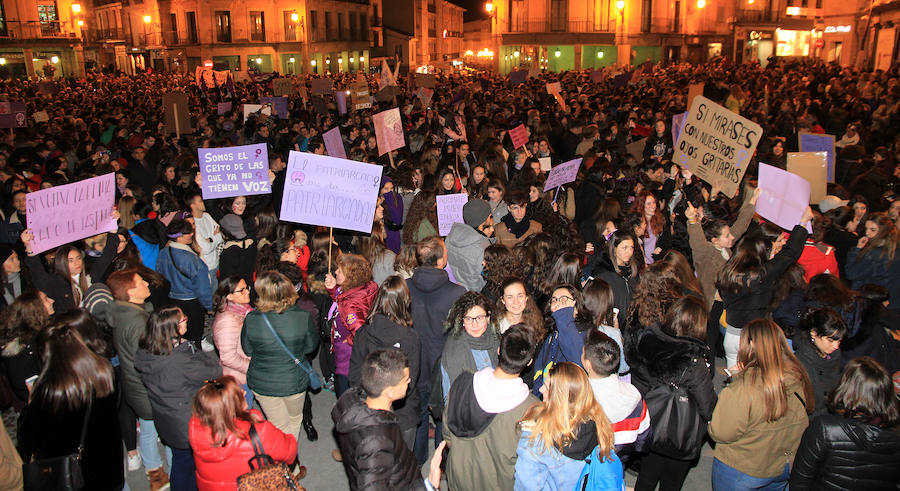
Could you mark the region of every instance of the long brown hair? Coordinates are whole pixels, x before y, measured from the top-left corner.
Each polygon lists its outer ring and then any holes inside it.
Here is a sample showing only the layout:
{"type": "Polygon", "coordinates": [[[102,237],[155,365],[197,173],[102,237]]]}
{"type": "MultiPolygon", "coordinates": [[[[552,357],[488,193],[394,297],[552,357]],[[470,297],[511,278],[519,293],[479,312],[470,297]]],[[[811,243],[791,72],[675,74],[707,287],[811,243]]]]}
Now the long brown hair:
{"type": "Polygon", "coordinates": [[[686,289],[703,298],[703,292],[702,287],[694,272],[688,259],[679,251],[673,249],[667,251],[660,262],[670,266],[679,280],[682,288],[686,289]]]}
{"type": "Polygon", "coordinates": [[[68,244],[58,248],[54,257],[53,265],[55,272],[66,280],[70,284],[72,291],[72,297],[76,306],[80,303],[85,293],[89,287],[88,279],[88,274],[85,261],[84,262],[85,255],[82,250],[72,245],[68,244]],[[73,251],[79,254],[82,262],[82,269],[77,284],[73,278],[68,265],[68,254],[73,251]]]}
{"type": "Polygon", "coordinates": [[[229,435],[233,435],[242,440],[248,440],[248,434],[239,430],[235,421],[241,420],[251,424],[261,422],[263,418],[250,412],[247,407],[243,391],[233,376],[227,375],[214,380],[208,381],[198,390],[192,402],[192,413],[209,432],[209,441],[213,447],[224,446],[229,435]]]}
{"type": "Polygon", "coordinates": [[[657,206],[656,210],[647,223],[647,227],[643,237],[649,237],[651,229],[655,235],[659,236],[663,233],[665,225],[665,219],[660,208],[660,201],[649,191],[643,190],[636,196],[630,211],[638,213],[640,217],[645,218],[645,209],[647,197],[652,197],[655,201],[657,206]]]}
{"type": "Polygon", "coordinates": [[[377,314],[383,315],[395,323],[405,327],[412,327],[411,303],[409,291],[405,281],[400,275],[392,275],[385,279],[380,286],[368,318],[368,323],[377,314]]]}
{"type": "MultiPolygon", "coordinates": [[[[415,243],[414,237],[418,230],[420,223],[424,220],[428,220],[436,231],[438,229],[437,214],[436,207],[435,194],[433,191],[422,189],[412,200],[408,214],[404,223],[402,238],[404,243],[415,243]]],[[[424,237],[419,238],[424,240],[424,237]]]]}
{"type": "Polygon", "coordinates": [[[873,425],[885,428],[894,426],[900,423],[900,403],[894,393],[891,377],[887,370],[871,357],[863,356],[850,361],[845,368],[839,386],[829,395],[828,402],[833,411],[845,417],[861,420],[873,425]]]}
{"type": "Polygon", "coordinates": [[[11,304],[0,312],[0,326],[2,326],[2,335],[0,335],[0,348],[15,339],[19,340],[23,347],[32,343],[40,331],[50,323],[50,317],[44,305],[41,292],[31,289],[24,292],[11,304]]]}
{"type": "Polygon", "coordinates": [[[139,347],[155,355],[167,355],[171,354],[174,341],[180,340],[181,336],[178,331],[179,325],[184,315],[179,307],[166,307],[155,311],[151,314],[147,324],[146,329],[139,341],[139,347]]]}
{"type": "Polygon", "coordinates": [[[561,449],[572,443],[576,437],[576,431],[580,424],[593,421],[597,430],[598,452],[602,460],[609,459],[614,443],[614,434],[610,423],[601,406],[594,397],[587,375],[582,368],[571,362],[565,362],[554,365],[549,371],[545,383],[547,387],[547,394],[543,402],[531,406],[523,416],[522,421],[532,423],[530,439],[531,444],[540,439],[548,452],[554,447],[561,449]]]}
{"type": "Polygon", "coordinates": [[[898,243],[900,239],[900,233],[892,220],[885,213],[873,213],[864,218],[866,223],[870,221],[878,225],[878,232],[875,237],[869,239],[867,243],[860,252],[860,257],[873,251],[878,250],[887,260],[892,261],[895,255],[898,243]]]}
{"type": "Polygon", "coordinates": [[[784,416],[787,410],[789,394],[786,393],[785,376],[791,376],[799,380],[803,391],[802,397],[808,414],[813,413],[815,402],[815,395],[808,375],[791,350],[779,326],[771,319],[756,319],[747,324],[742,330],[738,354],[738,363],[743,366],[740,376],[747,382],[748,389],[757,393],[750,401],[758,400],[763,403],[763,413],[766,421],[772,422],[784,416]]]}

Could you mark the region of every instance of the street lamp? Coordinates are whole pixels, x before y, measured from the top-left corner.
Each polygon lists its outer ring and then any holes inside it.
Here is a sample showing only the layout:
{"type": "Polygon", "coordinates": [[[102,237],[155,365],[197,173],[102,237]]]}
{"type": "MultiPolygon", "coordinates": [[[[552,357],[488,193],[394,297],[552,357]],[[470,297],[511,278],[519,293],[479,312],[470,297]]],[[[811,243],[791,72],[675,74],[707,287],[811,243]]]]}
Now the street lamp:
{"type": "Polygon", "coordinates": [[[493,12],[494,8],[494,6],[492,2],[487,2],[485,5],[485,10],[490,14],[493,12]]]}
{"type": "Polygon", "coordinates": [[[263,60],[261,59],[263,58],[257,57],[255,60],[255,61],[257,64],[261,64],[263,60]]]}
{"type": "Polygon", "coordinates": [[[697,0],[696,5],[698,9],[703,9],[706,5],[706,1],[704,0],[697,0]]]}
{"type": "Polygon", "coordinates": [[[81,5],[77,3],[71,5],[71,7],[73,12],[77,14],[78,13],[81,11],[81,5]]]}
{"type": "Polygon", "coordinates": [[[51,59],[51,63],[56,64],[60,63],[59,62],[59,57],[55,55],[52,55],[50,61],[51,59]]]}
{"type": "Polygon", "coordinates": [[[290,63],[295,63],[295,59],[294,57],[290,57],[288,61],[290,63]]]}
{"type": "Polygon", "coordinates": [[[554,55],[554,56],[558,58],[561,57],[561,51],[560,49],[556,49],[554,55]]]}
{"type": "Polygon", "coordinates": [[[355,59],[352,55],[349,59],[350,64],[351,63],[354,63],[354,59],[355,59]]]}
{"type": "Polygon", "coordinates": [[[6,58],[0,58],[0,66],[5,65],[7,62],[6,58]]]}
{"type": "Polygon", "coordinates": [[[617,0],[616,4],[616,8],[621,11],[622,10],[625,8],[625,1],[623,0],[617,0]]]}
{"type": "Polygon", "coordinates": [[[317,60],[313,59],[311,61],[311,66],[315,67],[316,65],[316,61],[317,60]]]}
{"type": "Polygon", "coordinates": [[[143,17],[143,21],[145,24],[149,24],[150,23],[152,19],[150,15],[144,15],[143,17]]]}
{"type": "Polygon", "coordinates": [[[77,25],[81,27],[82,26],[84,25],[84,21],[80,19],[77,21],[77,25]]]}
{"type": "Polygon", "coordinates": [[[364,56],[360,56],[359,59],[360,63],[363,63],[365,60],[364,56]]]}
{"type": "Polygon", "coordinates": [[[597,57],[598,59],[602,59],[604,56],[604,52],[602,51],[598,51],[597,53],[597,57]]]}
{"type": "Polygon", "coordinates": [[[290,17],[292,21],[293,22],[297,22],[299,19],[299,14],[295,11],[293,12],[292,12],[290,17]]]}

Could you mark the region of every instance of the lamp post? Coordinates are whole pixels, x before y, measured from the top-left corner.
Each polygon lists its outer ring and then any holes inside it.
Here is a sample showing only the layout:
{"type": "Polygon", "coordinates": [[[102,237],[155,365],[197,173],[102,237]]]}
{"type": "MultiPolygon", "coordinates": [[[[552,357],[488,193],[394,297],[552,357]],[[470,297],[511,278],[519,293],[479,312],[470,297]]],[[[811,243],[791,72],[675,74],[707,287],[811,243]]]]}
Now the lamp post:
{"type": "MultiPolygon", "coordinates": [[[[487,12],[490,19],[490,32],[493,51],[499,52],[498,33],[495,31],[499,29],[498,24],[496,7],[492,1],[488,0],[485,4],[485,11],[487,12]]],[[[496,63],[499,66],[499,56],[496,63]]],[[[497,68],[496,64],[493,68],[497,68]]]]}

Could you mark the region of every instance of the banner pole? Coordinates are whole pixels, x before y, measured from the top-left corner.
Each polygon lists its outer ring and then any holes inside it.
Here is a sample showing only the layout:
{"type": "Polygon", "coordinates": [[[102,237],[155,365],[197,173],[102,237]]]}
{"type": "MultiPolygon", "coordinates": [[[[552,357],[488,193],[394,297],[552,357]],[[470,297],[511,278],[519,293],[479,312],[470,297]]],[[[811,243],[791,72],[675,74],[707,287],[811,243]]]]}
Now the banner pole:
{"type": "Polygon", "coordinates": [[[329,227],[329,232],[328,255],[328,271],[330,275],[331,269],[331,261],[332,251],[333,231],[333,227],[329,227]]]}

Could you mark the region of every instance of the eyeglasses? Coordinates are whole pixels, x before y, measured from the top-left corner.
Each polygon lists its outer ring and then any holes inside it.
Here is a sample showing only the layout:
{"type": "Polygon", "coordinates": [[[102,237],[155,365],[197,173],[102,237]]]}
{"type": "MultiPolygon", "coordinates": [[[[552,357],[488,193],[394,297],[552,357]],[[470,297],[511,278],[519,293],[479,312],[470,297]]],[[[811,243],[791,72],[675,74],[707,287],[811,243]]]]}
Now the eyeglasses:
{"type": "Polygon", "coordinates": [[[233,293],[238,294],[244,293],[250,291],[249,287],[245,287],[233,291],[233,293]]]}
{"type": "Polygon", "coordinates": [[[463,323],[471,325],[474,324],[481,324],[485,323],[487,319],[487,315],[480,315],[475,317],[465,316],[463,318],[463,323]]]}
{"type": "Polygon", "coordinates": [[[574,301],[574,298],[570,296],[560,296],[558,297],[551,297],[550,301],[552,305],[553,304],[556,304],[562,302],[569,302],[574,301]]]}

